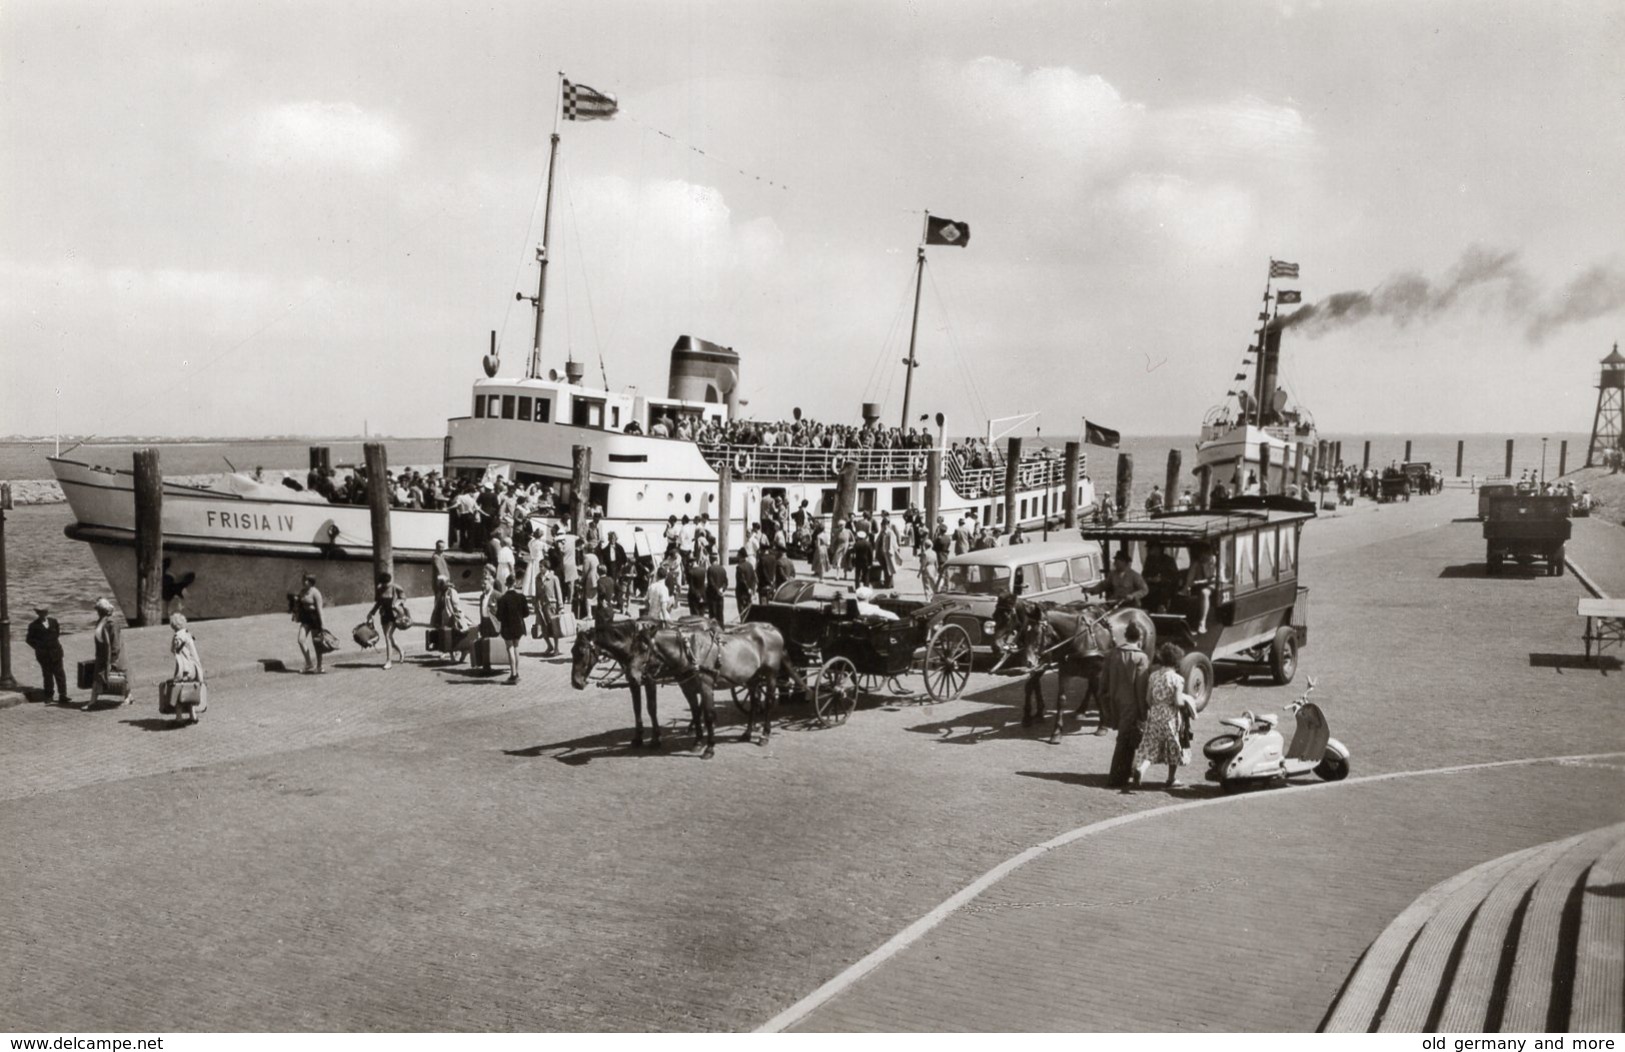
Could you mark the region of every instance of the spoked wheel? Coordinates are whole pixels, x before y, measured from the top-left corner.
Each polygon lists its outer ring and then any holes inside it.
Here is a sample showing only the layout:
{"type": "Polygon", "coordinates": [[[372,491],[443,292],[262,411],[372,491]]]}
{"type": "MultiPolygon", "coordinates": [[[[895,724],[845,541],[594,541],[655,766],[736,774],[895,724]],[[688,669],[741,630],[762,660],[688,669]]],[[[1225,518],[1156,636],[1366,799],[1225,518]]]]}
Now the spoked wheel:
{"type": "Polygon", "coordinates": [[[935,701],[947,701],[957,699],[968,681],[973,658],[973,649],[967,632],[959,625],[949,624],[941,627],[929,640],[925,653],[923,675],[928,695],[935,701]]]}
{"type": "Polygon", "coordinates": [[[852,662],[842,656],[831,659],[820,668],[814,686],[813,698],[816,717],[822,727],[844,722],[853,709],[860,689],[858,674],[852,662]]]}
{"type": "Polygon", "coordinates": [[[732,702],[736,711],[742,715],[749,715],[750,691],[748,687],[736,686],[731,686],[730,691],[732,702]]]}

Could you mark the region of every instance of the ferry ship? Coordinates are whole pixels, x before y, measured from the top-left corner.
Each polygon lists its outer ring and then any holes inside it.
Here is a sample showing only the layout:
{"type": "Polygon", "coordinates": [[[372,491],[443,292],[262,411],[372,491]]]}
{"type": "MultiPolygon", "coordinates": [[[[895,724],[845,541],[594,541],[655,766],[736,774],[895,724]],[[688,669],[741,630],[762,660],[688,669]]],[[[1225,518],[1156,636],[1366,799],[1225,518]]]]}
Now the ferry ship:
{"type": "MultiPolygon", "coordinates": [[[[1300,302],[1298,290],[1271,291],[1270,279],[1298,277],[1298,265],[1272,260],[1255,342],[1248,349],[1245,364],[1252,368],[1251,385],[1229,391],[1231,399],[1209,410],[1203,422],[1197,447],[1196,472],[1204,502],[1219,483],[1232,495],[1283,494],[1314,472],[1318,441],[1313,417],[1307,409],[1290,404],[1290,396],[1280,386],[1281,339],[1285,326],[1279,315],[1280,304],[1300,302]]],[[[1236,375],[1238,384],[1247,379],[1245,372],[1236,375]]]]}
{"type": "MultiPolygon", "coordinates": [[[[722,469],[730,474],[727,551],[736,552],[767,497],[781,497],[830,521],[843,468],[856,468],[855,510],[903,514],[911,505],[925,509],[928,449],[831,449],[699,442],[666,434],[682,423],[724,425],[737,417],[744,362],[734,349],[684,334],[672,348],[664,399],[586,385],[582,364],[568,360],[562,373],[541,368],[553,180],[560,135],[552,134],[536,296],[534,337],[523,373],[505,376],[494,343],[472,388],[467,413],[447,420],[443,468],[448,477],[488,479],[495,473],[521,485],[546,486],[560,511],[584,499],[629,549],[636,528],[648,533],[658,554],[670,516],[721,520],[722,469]],[[576,449],[591,451],[587,493],[576,493],[576,449]]],[[[162,505],[166,602],[194,619],[239,616],[283,609],[305,573],[315,574],[329,604],[369,601],[374,594],[369,508],[329,503],[318,495],[253,484],[240,475],[213,489],[165,481],[162,505]]],[[[1019,524],[1033,529],[1061,516],[1064,505],[1064,462],[1051,448],[1024,450],[1018,469],[1014,521],[1004,519],[1006,465],[992,421],[975,459],[949,448],[940,413],[933,442],[943,451],[938,510],[951,529],[962,516],[1006,532],[1019,524]]],[[[127,617],[137,610],[132,474],[59,458],[50,461],[75,516],[67,536],[89,543],[127,617]]],[[[397,582],[409,596],[432,594],[430,556],[436,541],[451,541],[449,517],[445,511],[394,509],[391,528],[397,582]]],[[[450,553],[458,586],[477,588],[482,557],[475,553],[450,553]]],[[[1087,511],[1096,499],[1084,467],[1079,479],[1076,507],[1087,511]]],[[[903,415],[907,427],[915,347],[911,334],[903,415]]],[[[879,428],[879,406],[865,404],[862,427],[879,428]]],[[[922,274],[927,257],[922,243],[916,260],[922,274]]],[[[932,242],[933,219],[928,216],[924,241],[932,242]]]]}

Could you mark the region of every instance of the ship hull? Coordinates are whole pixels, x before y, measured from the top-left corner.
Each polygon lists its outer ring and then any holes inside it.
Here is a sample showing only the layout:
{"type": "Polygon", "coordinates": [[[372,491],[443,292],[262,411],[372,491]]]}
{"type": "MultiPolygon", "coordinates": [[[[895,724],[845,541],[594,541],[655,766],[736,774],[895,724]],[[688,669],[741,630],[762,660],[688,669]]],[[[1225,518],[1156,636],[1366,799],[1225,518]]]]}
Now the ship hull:
{"type": "MultiPolygon", "coordinates": [[[[183,613],[194,619],[235,617],[287,609],[287,595],[297,593],[306,574],[314,575],[327,602],[333,605],[370,601],[374,594],[369,508],[361,506],[254,499],[166,482],[163,489],[161,521],[164,535],[164,613],[183,613]]],[[[133,479],[131,475],[55,459],[51,463],[76,519],[65,531],[70,538],[88,543],[127,619],[137,614],[133,479]]],[[[399,510],[390,514],[396,581],[409,597],[432,595],[431,557],[434,541],[447,539],[447,518],[443,513],[399,510]]],[[[481,557],[460,553],[447,554],[460,590],[478,588],[481,557]]]]}

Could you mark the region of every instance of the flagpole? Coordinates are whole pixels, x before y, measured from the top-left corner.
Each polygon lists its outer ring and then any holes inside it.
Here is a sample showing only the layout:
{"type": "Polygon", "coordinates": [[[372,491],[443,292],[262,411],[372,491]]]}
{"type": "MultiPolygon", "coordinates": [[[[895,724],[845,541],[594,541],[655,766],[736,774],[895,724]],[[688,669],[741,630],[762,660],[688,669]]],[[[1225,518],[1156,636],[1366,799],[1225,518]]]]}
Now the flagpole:
{"type": "Polygon", "coordinates": [[[550,136],[550,145],[542,243],[536,252],[539,265],[538,288],[534,302],[535,318],[532,350],[526,376],[532,379],[540,379],[540,371],[546,284],[549,259],[549,247],[553,186],[560,135],[558,130],[562,100],[562,85],[564,81],[564,75],[561,70],[558,74],[558,89],[556,93],[554,129],[550,136]]]}
{"type": "Polygon", "coordinates": [[[925,214],[925,227],[922,233],[922,240],[917,250],[917,262],[916,285],[908,356],[905,362],[905,387],[900,428],[906,431],[908,425],[911,399],[912,377],[917,364],[915,358],[918,318],[925,258],[925,241],[929,231],[929,210],[925,214]]]}

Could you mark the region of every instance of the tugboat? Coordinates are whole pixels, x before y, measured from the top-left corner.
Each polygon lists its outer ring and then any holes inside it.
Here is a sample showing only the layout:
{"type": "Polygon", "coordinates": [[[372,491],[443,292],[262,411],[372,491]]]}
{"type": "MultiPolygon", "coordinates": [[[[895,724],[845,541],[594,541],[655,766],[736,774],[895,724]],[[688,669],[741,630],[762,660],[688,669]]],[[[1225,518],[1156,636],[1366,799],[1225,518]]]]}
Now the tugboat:
{"type": "MultiPolygon", "coordinates": [[[[659,547],[669,518],[706,516],[720,524],[724,491],[728,494],[727,552],[738,550],[767,497],[827,520],[835,509],[838,484],[855,470],[854,510],[901,514],[913,506],[923,510],[931,451],[942,452],[939,514],[951,525],[961,516],[1001,530],[1038,526],[1063,514],[1064,461],[1051,449],[1024,451],[1016,470],[1015,520],[1004,522],[1005,461],[991,420],[985,439],[948,446],[943,414],[935,414],[936,432],[909,426],[915,343],[911,333],[901,432],[915,442],[886,446],[877,404],[864,403],[861,422],[836,429],[866,438],[858,447],[733,441],[728,425],[738,417],[742,357],[732,348],[683,334],[671,351],[665,397],[588,386],[583,364],[569,359],[562,370],[544,369],[542,356],[553,185],[560,139],[556,129],[551,139],[539,272],[532,302],[536,320],[523,374],[503,376],[495,338],[472,387],[469,414],[447,420],[442,467],[447,478],[483,483],[497,476],[520,486],[537,485],[561,514],[583,504],[630,549],[634,531],[642,528],[659,547]],[[586,493],[578,492],[577,450],[588,465],[586,493]]],[[[234,478],[218,490],[165,482],[162,509],[167,578],[186,582],[179,609],[193,619],[238,616],[282,609],[306,572],[316,574],[329,604],[372,599],[370,510],[234,478]]],[[[134,501],[131,474],[58,458],[50,461],[77,519],[66,534],[90,543],[126,615],[135,613],[134,501]]],[[[452,540],[447,512],[395,509],[391,516],[397,582],[410,597],[431,594],[430,559],[435,542],[452,540]]],[[[561,80],[562,118],[569,121],[612,118],[617,108],[614,96],[561,80]]],[[[969,227],[928,215],[917,259],[915,318],[927,245],[964,245],[969,227]]],[[[477,587],[480,556],[453,552],[458,586],[477,587]]],[[[1096,498],[1084,466],[1076,497],[1078,508],[1089,508],[1096,498]]]]}
{"type": "Polygon", "coordinates": [[[1307,409],[1290,404],[1288,393],[1280,387],[1281,336],[1286,326],[1278,313],[1280,305],[1301,303],[1301,292],[1290,289],[1272,290],[1272,280],[1298,278],[1298,264],[1271,260],[1254,344],[1248,348],[1243,370],[1234,377],[1239,386],[1248,379],[1245,367],[1253,367],[1251,382],[1227,392],[1231,399],[1209,410],[1204,420],[1197,446],[1196,471],[1204,504],[1221,482],[1230,496],[1285,494],[1290,486],[1313,474],[1317,445],[1315,422],[1307,409]]]}

